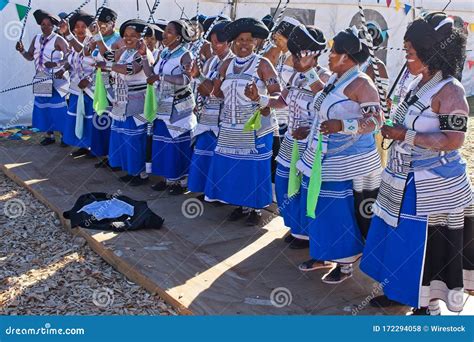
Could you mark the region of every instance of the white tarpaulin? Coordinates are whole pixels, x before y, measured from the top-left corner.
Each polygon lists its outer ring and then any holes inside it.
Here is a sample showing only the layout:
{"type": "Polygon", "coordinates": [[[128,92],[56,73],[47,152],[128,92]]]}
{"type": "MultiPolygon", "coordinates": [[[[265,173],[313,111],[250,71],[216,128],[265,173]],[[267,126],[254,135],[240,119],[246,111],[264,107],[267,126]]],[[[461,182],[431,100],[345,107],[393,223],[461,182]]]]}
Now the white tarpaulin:
{"type": "MultiPolygon", "coordinates": [[[[33,63],[25,60],[15,49],[21,27],[14,3],[26,5],[27,0],[12,0],[0,13],[2,32],[0,36],[1,56],[0,63],[0,90],[30,82],[34,73],[33,63]]],[[[338,32],[353,23],[357,23],[358,17],[357,1],[353,0],[330,1],[308,0],[290,1],[288,15],[293,15],[307,24],[313,24],[322,29],[329,40],[338,32]]],[[[414,18],[410,12],[407,16],[403,8],[396,12],[393,2],[389,9],[383,0],[378,5],[377,0],[364,0],[363,4],[365,9],[370,11],[369,20],[375,20],[384,28],[388,29],[388,47],[402,47],[404,33],[407,25],[414,18]]],[[[31,115],[33,100],[31,87],[0,94],[0,127],[31,124],[31,115]]],[[[136,0],[109,0],[109,6],[119,13],[118,25],[125,20],[138,17],[144,19],[148,17],[148,8],[145,0],[138,0],[138,12],[136,0]]],[[[237,0],[235,8],[236,17],[250,16],[261,18],[277,6],[278,2],[269,0],[247,1],[237,0]]],[[[40,8],[55,13],[73,11],[83,0],[32,0],[32,11],[40,8]]],[[[474,23],[474,2],[453,0],[446,12],[451,15],[460,16],[465,22],[474,23]]],[[[162,0],[154,17],[168,19],[179,18],[181,11],[173,0],[162,0]]],[[[388,50],[386,57],[387,67],[393,81],[404,62],[404,52],[388,50]]],[[[428,10],[442,10],[448,1],[436,1],[406,0],[400,2],[414,5],[417,15],[422,8],[428,10]]],[[[200,13],[207,15],[214,15],[220,12],[228,1],[216,1],[200,0],[200,13]]],[[[27,49],[33,38],[40,30],[33,17],[31,12],[23,41],[27,49]]],[[[466,65],[464,69],[463,81],[467,94],[474,95],[474,68],[470,69],[466,65]]],[[[196,1],[176,0],[185,10],[185,15],[192,18],[196,13],[196,1]]],[[[93,14],[103,0],[93,0],[83,9],[93,14]]],[[[468,40],[468,49],[474,49],[474,33],[470,32],[468,40]]],[[[474,60],[474,52],[469,50],[467,60],[474,60]]],[[[327,56],[322,56],[320,60],[321,65],[326,65],[327,56]]],[[[233,4],[226,7],[226,14],[230,15],[233,4]]],[[[152,6],[153,0],[147,1],[152,6]]]]}

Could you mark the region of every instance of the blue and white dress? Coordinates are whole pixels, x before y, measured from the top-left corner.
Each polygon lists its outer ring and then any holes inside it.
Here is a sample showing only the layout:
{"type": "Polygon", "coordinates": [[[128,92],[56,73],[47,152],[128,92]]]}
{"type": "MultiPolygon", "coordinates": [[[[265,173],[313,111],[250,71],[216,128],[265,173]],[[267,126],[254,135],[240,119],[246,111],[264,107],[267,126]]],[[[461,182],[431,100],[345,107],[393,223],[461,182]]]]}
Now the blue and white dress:
{"type": "MultiPolygon", "coordinates": [[[[217,139],[219,128],[219,118],[223,102],[223,100],[212,95],[203,99],[204,104],[198,119],[198,124],[192,136],[195,140],[193,154],[189,173],[188,184],[188,189],[193,192],[204,192],[210,165],[217,143],[217,139]]],[[[212,56],[203,68],[206,70],[205,75],[206,79],[213,79],[218,74],[218,70],[221,64],[221,61],[218,56],[212,56]]]]}
{"type": "MultiPolygon", "coordinates": [[[[290,80],[294,73],[294,68],[286,64],[286,62],[291,55],[289,51],[288,52],[281,54],[277,62],[276,69],[281,88],[281,89],[285,89],[289,84],[290,80]]],[[[274,109],[279,128],[279,135],[281,141],[284,136],[288,126],[288,119],[289,113],[288,106],[284,108],[274,109]]]]}
{"type": "MultiPolygon", "coordinates": [[[[466,163],[457,150],[446,152],[439,152],[408,144],[403,141],[395,141],[390,150],[388,164],[382,175],[382,181],[379,195],[373,207],[374,216],[370,228],[360,267],[367,274],[384,285],[384,293],[391,299],[417,308],[429,306],[431,300],[442,299],[449,310],[457,312],[462,310],[464,302],[463,289],[474,290],[474,214],[472,189],[467,174],[466,163]]],[[[461,84],[452,77],[443,80],[440,72],[416,92],[421,75],[410,84],[408,96],[405,100],[407,112],[396,111],[395,119],[409,129],[422,133],[440,132],[440,115],[432,111],[431,104],[432,98],[448,83],[461,84]],[[410,97],[416,93],[418,99],[410,97]]]]}
{"type": "MultiPolygon", "coordinates": [[[[43,132],[56,131],[63,132],[67,113],[67,107],[66,98],[69,88],[68,80],[65,78],[61,79],[55,79],[33,85],[34,101],[34,105],[32,117],[32,126],[43,132]]],[[[52,77],[54,73],[58,71],[57,69],[50,69],[45,67],[43,63],[50,62],[57,62],[63,59],[65,55],[60,51],[55,50],[56,39],[65,39],[53,32],[48,37],[44,37],[41,33],[34,38],[34,60],[36,72],[34,80],[52,77]]]]}
{"type": "MultiPolygon", "coordinates": [[[[96,156],[99,157],[108,155],[109,151],[110,134],[112,119],[109,114],[112,109],[112,101],[115,99],[113,82],[114,78],[108,70],[102,72],[102,78],[107,91],[107,95],[110,105],[104,113],[100,116],[94,112],[92,121],[93,123],[91,130],[91,153],[96,156]]],[[[115,32],[108,36],[104,36],[103,40],[106,46],[111,49],[113,45],[121,39],[119,32],[115,32]]],[[[100,52],[97,46],[96,48],[92,53],[93,58],[97,61],[105,61],[105,58],[100,53],[100,52]]],[[[92,90],[95,86],[95,76],[92,80],[93,81],[92,90]]]]}
{"type": "MultiPolygon", "coordinates": [[[[197,124],[197,120],[193,111],[195,104],[194,96],[191,90],[191,86],[175,85],[162,79],[158,82],[157,89],[157,99],[158,103],[157,118],[154,123],[154,127],[152,153],[152,174],[165,177],[168,181],[176,181],[181,180],[188,175],[192,156],[191,133],[195,128],[197,124]]],[[[154,72],[161,77],[168,75],[182,75],[184,70],[181,64],[181,60],[183,56],[190,53],[182,44],[171,51],[167,47],[160,53],[160,58],[154,67],[154,72]]]]}
{"type": "MultiPolygon", "coordinates": [[[[136,176],[145,171],[146,149],[146,120],[143,115],[146,86],[146,75],[142,69],[137,74],[131,75],[126,75],[115,73],[115,83],[114,87],[115,97],[110,115],[113,119],[111,129],[110,139],[109,162],[112,167],[119,167],[130,175],[136,176]]],[[[117,64],[125,64],[132,63],[139,56],[137,50],[133,49],[126,49],[122,54],[117,64]]]]}
{"type": "Polygon", "coordinates": [[[212,159],[205,190],[207,200],[215,200],[235,205],[248,207],[256,209],[263,208],[272,203],[271,165],[273,134],[276,124],[262,118],[262,128],[257,131],[244,132],[244,125],[259,107],[258,103],[250,101],[244,94],[246,85],[251,81],[255,81],[260,94],[267,94],[265,83],[255,75],[255,69],[258,58],[255,54],[249,57],[249,66],[240,72],[235,72],[236,58],[233,58],[228,67],[221,88],[224,95],[224,102],[221,117],[218,140],[214,155],[212,159]]]}
{"type": "Polygon", "coordinates": [[[95,70],[94,66],[95,62],[91,56],[85,56],[82,50],[80,53],[73,50],[68,54],[68,59],[70,78],[69,99],[68,110],[65,122],[63,141],[70,146],[75,146],[81,148],[90,148],[92,144],[93,124],[94,113],[93,106],[93,96],[92,81],[95,70]],[[83,110],[84,116],[77,116],[79,99],[80,96],[83,96],[84,106],[83,110]],[[78,85],[84,79],[90,80],[89,86],[84,89],[80,89],[78,85]]]}
{"type": "MultiPolygon", "coordinates": [[[[315,220],[302,216],[302,230],[306,228],[309,235],[310,245],[310,254],[313,259],[331,261],[350,264],[356,260],[362,252],[364,244],[363,233],[360,226],[358,217],[361,213],[354,192],[360,188],[378,188],[381,170],[380,160],[372,133],[364,134],[347,134],[343,132],[322,136],[322,184],[315,212],[315,220]]],[[[322,103],[319,111],[314,119],[312,129],[308,139],[307,147],[296,166],[303,174],[302,194],[299,208],[306,213],[307,193],[317,147],[321,123],[330,119],[344,120],[353,119],[361,119],[363,116],[360,104],[350,99],[343,93],[347,86],[360,76],[361,72],[356,67],[346,72],[338,81],[336,73],[331,76],[326,86],[334,83],[334,89],[327,94],[322,103]]],[[[321,94],[317,94],[316,101],[321,94]]]]}
{"type": "Polygon", "coordinates": [[[275,187],[277,202],[279,208],[280,214],[283,218],[286,226],[291,228],[291,234],[295,237],[301,239],[308,239],[308,235],[306,231],[306,226],[301,227],[301,213],[299,204],[300,200],[300,192],[288,198],[288,186],[293,144],[296,141],[298,145],[299,154],[302,155],[305,149],[307,143],[307,139],[300,140],[295,140],[292,135],[295,130],[300,127],[311,127],[314,113],[311,105],[313,102],[314,95],[308,83],[302,87],[296,86],[302,73],[296,72],[288,82],[288,93],[286,100],[288,106],[285,110],[289,113],[284,122],[287,127],[278,155],[276,158],[277,166],[275,180],[275,187]]]}

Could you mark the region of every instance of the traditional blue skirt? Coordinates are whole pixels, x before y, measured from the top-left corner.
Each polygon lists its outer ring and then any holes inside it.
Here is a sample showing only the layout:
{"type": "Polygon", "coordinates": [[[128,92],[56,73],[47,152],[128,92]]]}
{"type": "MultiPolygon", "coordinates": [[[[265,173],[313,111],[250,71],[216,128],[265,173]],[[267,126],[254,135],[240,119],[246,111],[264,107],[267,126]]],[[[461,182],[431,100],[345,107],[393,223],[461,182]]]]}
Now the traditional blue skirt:
{"type": "Polygon", "coordinates": [[[157,119],[154,123],[154,128],[152,152],[152,173],[155,175],[162,176],[171,181],[177,181],[188,175],[190,163],[191,163],[192,153],[191,139],[190,132],[183,133],[182,135],[173,139],[169,133],[168,129],[164,121],[157,119]]]}
{"type": "Polygon", "coordinates": [[[212,159],[205,190],[205,196],[211,200],[216,200],[235,205],[248,207],[257,209],[266,207],[272,203],[271,161],[272,153],[273,134],[270,133],[256,139],[257,154],[241,155],[231,154],[216,152],[212,159]]]}
{"type": "Polygon", "coordinates": [[[91,144],[91,138],[92,118],[94,114],[93,105],[93,100],[89,96],[85,94],[84,98],[85,116],[83,120],[83,131],[82,138],[78,138],[75,133],[77,113],[78,95],[71,94],[69,98],[68,112],[66,116],[65,121],[63,136],[63,141],[68,145],[77,147],[82,148],[89,148],[91,144]]]}
{"type": "Polygon", "coordinates": [[[210,165],[218,139],[212,131],[207,131],[197,136],[190,167],[188,182],[188,189],[193,192],[204,192],[210,165]]]}
{"type": "Polygon", "coordinates": [[[32,116],[32,126],[42,132],[57,131],[64,133],[64,127],[67,114],[67,104],[65,98],[60,96],[60,95],[53,87],[53,93],[52,97],[42,97],[36,96],[34,99],[34,106],[32,116]]]}
{"type": "Polygon", "coordinates": [[[353,183],[350,179],[349,181],[333,182],[324,182],[322,183],[315,213],[316,218],[311,221],[309,226],[310,254],[313,259],[332,261],[356,256],[362,252],[364,244],[362,236],[356,220],[354,196],[353,193],[353,183]]]}
{"type": "Polygon", "coordinates": [[[111,132],[112,118],[105,113],[99,116],[95,111],[92,119],[91,136],[90,140],[91,140],[90,146],[91,152],[94,156],[100,157],[108,155],[109,151],[110,133],[111,132]]]}
{"type": "Polygon", "coordinates": [[[389,298],[407,305],[418,308],[422,283],[424,259],[427,234],[427,216],[416,216],[416,191],[412,173],[408,177],[401,209],[399,223],[396,228],[388,225],[378,216],[373,216],[360,265],[360,269],[368,275],[382,284],[384,293],[389,298]]]}
{"type": "Polygon", "coordinates": [[[119,167],[130,175],[136,176],[145,171],[146,149],[146,124],[144,124],[137,126],[132,115],[124,121],[112,120],[110,139],[109,164],[113,167],[119,167]]]}
{"type": "Polygon", "coordinates": [[[281,216],[283,217],[285,225],[291,229],[291,233],[294,237],[302,239],[307,239],[307,233],[301,224],[300,201],[301,191],[288,199],[288,191],[289,173],[290,169],[278,163],[277,166],[275,180],[275,189],[278,207],[281,216]]]}

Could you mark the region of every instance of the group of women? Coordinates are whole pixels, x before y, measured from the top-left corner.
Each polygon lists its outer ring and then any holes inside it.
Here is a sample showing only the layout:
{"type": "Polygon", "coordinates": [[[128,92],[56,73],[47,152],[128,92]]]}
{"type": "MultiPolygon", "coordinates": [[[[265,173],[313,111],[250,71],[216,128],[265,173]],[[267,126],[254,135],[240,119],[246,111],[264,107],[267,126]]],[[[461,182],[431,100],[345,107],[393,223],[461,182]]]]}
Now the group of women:
{"type": "MultiPolygon", "coordinates": [[[[285,17],[277,23],[249,18],[231,19],[221,16],[163,21],[150,25],[139,19],[127,20],[115,33],[116,12],[105,7],[95,16],[79,11],[66,21],[40,10],[33,13],[41,30],[26,51],[20,42],[16,48],[27,60],[35,61],[37,79],[54,73],[54,79],[35,85],[33,125],[47,134],[41,145],[54,143],[53,131],[61,131],[64,144],[79,147],[72,155],[109,156],[97,165],[127,172],[121,179],[134,187],[148,182],[147,154],[151,146],[151,173],[162,178],[152,189],[177,194],[189,191],[203,194],[205,200],[236,206],[227,219],[231,221],[245,220],[247,226],[261,223],[261,210],[273,202],[274,194],[285,225],[292,231],[285,240],[292,249],[309,248],[309,259],[298,267],[303,272],[327,269],[321,280],[329,284],[338,284],[352,277],[354,263],[359,260],[361,270],[383,284],[384,295],[373,298],[370,304],[381,307],[409,304],[415,315],[439,315],[439,300],[444,301],[450,311],[462,311],[464,290],[474,290],[474,222],[473,197],[465,162],[459,152],[465,138],[469,110],[462,84],[454,77],[462,71],[467,37],[444,12],[430,13],[413,21],[408,27],[404,39],[407,69],[415,77],[390,121],[386,121],[374,80],[387,93],[388,77],[382,61],[369,59],[371,43],[380,44],[381,33],[371,38],[353,26],[333,36],[327,68],[318,64],[318,58],[329,43],[320,28],[303,25],[294,18],[285,17]],[[107,110],[95,113],[91,94],[97,81],[104,82],[110,102],[107,110]],[[156,98],[156,116],[152,121],[144,115],[146,85],[153,85],[156,98]],[[380,138],[389,146],[386,164],[380,138]],[[110,121],[111,125],[100,126],[99,121],[110,121]],[[101,70],[101,79],[94,76],[97,69],[101,70]]],[[[381,31],[374,23],[370,31],[381,31]]]]}

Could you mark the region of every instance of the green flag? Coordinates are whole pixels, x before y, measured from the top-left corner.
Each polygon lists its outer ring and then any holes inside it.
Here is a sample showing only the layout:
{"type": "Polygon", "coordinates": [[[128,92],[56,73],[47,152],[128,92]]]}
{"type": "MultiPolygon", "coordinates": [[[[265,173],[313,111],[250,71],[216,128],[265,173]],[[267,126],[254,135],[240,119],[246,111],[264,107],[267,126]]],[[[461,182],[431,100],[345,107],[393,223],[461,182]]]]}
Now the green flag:
{"type": "Polygon", "coordinates": [[[318,143],[311,174],[309,183],[308,187],[307,200],[307,216],[315,219],[315,212],[321,188],[322,180],[322,135],[320,132],[318,139],[318,143]]]}
{"type": "Polygon", "coordinates": [[[17,4],[16,3],[16,8],[18,16],[20,21],[24,19],[24,18],[28,12],[30,8],[29,7],[17,4]]]}
{"type": "Polygon", "coordinates": [[[301,175],[298,175],[298,170],[297,172],[296,164],[297,162],[300,158],[297,140],[295,139],[293,142],[291,159],[289,175],[288,190],[288,196],[289,198],[295,195],[299,191],[301,183],[301,175]]]}
{"type": "Polygon", "coordinates": [[[157,103],[156,94],[153,85],[149,84],[147,84],[147,86],[144,105],[144,115],[148,122],[153,122],[156,117],[157,109],[157,103]]]}
{"type": "Polygon", "coordinates": [[[255,111],[255,112],[246,123],[244,126],[244,132],[247,132],[255,130],[256,131],[260,129],[261,127],[261,110],[259,109],[255,111]]]}
{"type": "Polygon", "coordinates": [[[96,112],[99,116],[103,114],[104,110],[105,112],[108,106],[107,93],[107,91],[103,81],[101,69],[99,67],[96,72],[95,85],[93,100],[93,107],[96,112]]]}

